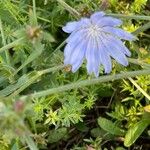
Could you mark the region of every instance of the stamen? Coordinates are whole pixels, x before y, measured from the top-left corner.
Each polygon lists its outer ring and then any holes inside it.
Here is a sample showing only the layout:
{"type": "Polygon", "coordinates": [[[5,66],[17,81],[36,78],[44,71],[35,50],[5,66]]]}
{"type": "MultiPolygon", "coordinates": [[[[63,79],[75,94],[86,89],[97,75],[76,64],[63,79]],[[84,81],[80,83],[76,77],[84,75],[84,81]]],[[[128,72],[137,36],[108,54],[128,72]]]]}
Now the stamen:
{"type": "Polygon", "coordinates": [[[91,25],[88,30],[88,36],[97,37],[99,33],[100,29],[99,26],[95,25],[91,25]]]}

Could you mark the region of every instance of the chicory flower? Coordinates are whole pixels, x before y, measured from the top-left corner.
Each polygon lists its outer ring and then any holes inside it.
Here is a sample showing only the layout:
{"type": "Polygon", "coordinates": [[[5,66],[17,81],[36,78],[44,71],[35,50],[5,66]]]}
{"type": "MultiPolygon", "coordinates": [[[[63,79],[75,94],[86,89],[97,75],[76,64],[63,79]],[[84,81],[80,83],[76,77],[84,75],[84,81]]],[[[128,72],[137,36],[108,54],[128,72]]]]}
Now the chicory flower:
{"type": "Polygon", "coordinates": [[[136,38],[131,34],[117,27],[122,24],[122,21],[118,19],[111,17],[107,16],[106,17],[104,12],[97,12],[93,14],[92,14],[90,18],[82,18],[78,21],[69,22],[63,27],[63,31],[67,33],[70,33],[70,36],[66,39],[67,44],[64,50],[64,64],[66,65],[70,64],[72,67],[72,72],[75,72],[80,68],[85,58],[87,62],[87,70],[89,74],[94,73],[96,77],[99,75],[99,68],[102,64],[106,73],[110,73],[112,69],[111,57],[115,59],[116,61],[124,66],[128,66],[128,61],[126,56],[130,56],[131,54],[127,47],[125,46],[121,40],[133,41],[136,38]]]}

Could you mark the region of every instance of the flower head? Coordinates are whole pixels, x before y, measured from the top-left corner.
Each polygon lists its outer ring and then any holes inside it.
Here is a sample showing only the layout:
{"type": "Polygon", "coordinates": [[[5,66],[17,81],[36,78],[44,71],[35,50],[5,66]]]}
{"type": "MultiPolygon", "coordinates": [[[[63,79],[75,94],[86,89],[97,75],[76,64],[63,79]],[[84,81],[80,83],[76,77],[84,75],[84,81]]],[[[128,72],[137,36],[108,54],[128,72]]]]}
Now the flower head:
{"type": "Polygon", "coordinates": [[[135,39],[135,37],[129,33],[116,27],[120,25],[123,23],[122,22],[121,20],[106,16],[104,12],[96,12],[89,18],[82,18],[78,21],[71,22],[67,23],[65,27],[63,27],[63,31],[67,33],[70,33],[70,36],[66,39],[67,44],[64,50],[64,55],[65,59],[64,61],[65,65],[71,64],[72,68],[72,72],[73,72],[77,71],[82,64],[84,59],[88,60],[87,61],[87,70],[89,74],[94,73],[96,77],[97,76],[99,75],[99,66],[102,64],[105,70],[105,73],[110,73],[112,69],[111,58],[112,57],[113,58],[119,63],[125,66],[129,65],[128,64],[128,61],[126,57],[131,55],[130,51],[128,50],[121,40],[126,40],[131,41],[135,39]]]}

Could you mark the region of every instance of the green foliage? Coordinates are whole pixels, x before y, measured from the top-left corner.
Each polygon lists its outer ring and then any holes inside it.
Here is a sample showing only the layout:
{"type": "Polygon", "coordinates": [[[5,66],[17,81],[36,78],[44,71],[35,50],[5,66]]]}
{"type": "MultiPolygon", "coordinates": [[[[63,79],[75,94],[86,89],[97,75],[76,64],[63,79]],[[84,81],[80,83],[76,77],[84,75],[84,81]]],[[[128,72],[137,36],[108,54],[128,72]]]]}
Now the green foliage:
{"type": "Polygon", "coordinates": [[[132,1],[126,0],[67,0],[45,0],[41,1],[31,0],[0,0],[0,99],[0,150],[23,150],[28,149],[35,150],[50,149],[55,150],[60,149],[83,150],[93,150],[110,149],[123,150],[124,146],[135,149],[147,149],[146,144],[142,145],[135,141],[141,138],[149,138],[150,110],[150,77],[149,73],[150,63],[150,54],[149,31],[150,25],[146,22],[150,19],[149,0],[136,0],[132,1]],[[130,64],[126,69],[112,61],[113,70],[109,77],[103,73],[103,68],[100,68],[100,77],[94,80],[92,75],[87,75],[85,63],[82,66],[75,74],[71,72],[71,66],[63,66],[63,51],[67,35],[60,29],[69,21],[74,20],[82,16],[87,17],[95,11],[103,10],[110,15],[114,15],[123,19],[123,28],[137,36],[138,40],[133,43],[126,43],[132,52],[132,58],[129,60],[130,64]],[[143,71],[135,72],[142,69],[146,69],[146,76],[143,71]],[[115,81],[119,78],[123,80],[115,81]],[[124,72],[121,74],[117,73],[124,72]]]}
{"type": "Polygon", "coordinates": [[[125,138],[124,145],[128,147],[132,145],[142,133],[150,123],[149,118],[145,119],[143,119],[135,124],[135,125],[130,128],[129,129],[126,134],[125,138]]]}
{"type": "Polygon", "coordinates": [[[56,130],[55,129],[49,132],[48,142],[51,143],[58,142],[60,140],[65,138],[67,134],[67,129],[65,128],[60,128],[56,130]]]}
{"type": "Polygon", "coordinates": [[[134,0],[133,4],[132,2],[131,10],[136,12],[140,12],[141,11],[143,7],[145,7],[147,2],[149,1],[147,0],[134,0]]]}
{"type": "Polygon", "coordinates": [[[115,124],[109,120],[101,117],[101,118],[98,119],[98,123],[101,128],[106,131],[112,134],[117,135],[123,136],[124,135],[124,131],[121,129],[115,124]]]}

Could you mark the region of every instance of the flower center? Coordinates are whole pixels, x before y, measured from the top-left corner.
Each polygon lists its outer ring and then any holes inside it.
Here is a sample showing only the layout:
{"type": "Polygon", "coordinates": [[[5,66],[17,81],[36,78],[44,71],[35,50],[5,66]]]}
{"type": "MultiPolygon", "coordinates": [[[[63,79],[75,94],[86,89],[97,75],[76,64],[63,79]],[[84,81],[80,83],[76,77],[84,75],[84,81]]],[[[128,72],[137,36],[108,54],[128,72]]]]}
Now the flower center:
{"type": "Polygon", "coordinates": [[[88,35],[93,37],[98,36],[100,29],[97,25],[91,25],[88,29],[88,35]]]}

